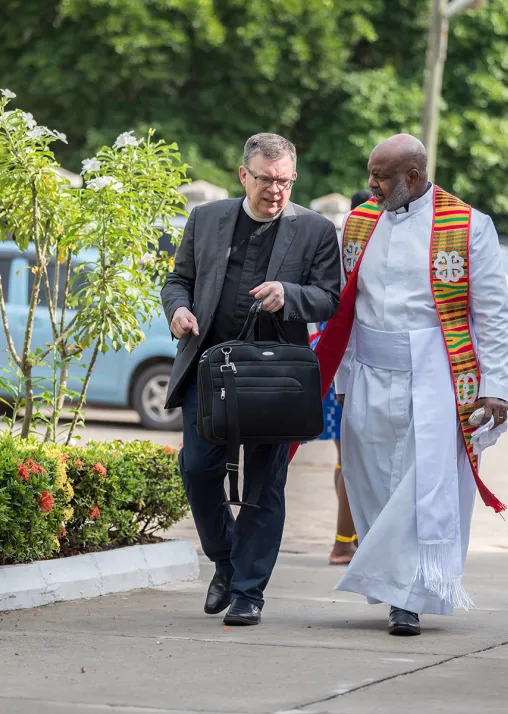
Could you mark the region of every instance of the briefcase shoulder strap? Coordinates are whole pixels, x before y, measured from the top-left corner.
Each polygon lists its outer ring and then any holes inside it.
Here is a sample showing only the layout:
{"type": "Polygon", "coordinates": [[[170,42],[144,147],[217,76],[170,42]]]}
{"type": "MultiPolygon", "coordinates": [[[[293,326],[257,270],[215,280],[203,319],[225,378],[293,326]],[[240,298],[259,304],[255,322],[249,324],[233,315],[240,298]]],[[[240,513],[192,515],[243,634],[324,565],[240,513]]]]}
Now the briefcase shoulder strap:
{"type": "Polygon", "coordinates": [[[246,501],[240,499],[238,484],[239,476],[240,434],[239,413],[235,377],[236,369],[234,363],[229,363],[221,367],[225,393],[225,401],[228,433],[226,457],[227,461],[226,468],[230,486],[230,499],[226,502],[231,505],[249,506],[259,508],[258,502],[264,481],[264,469],[257,470],[249,488],[246,501]]]}
{"type": "Polygon", "coordinates": [[[225,393],[225,401],[228,435],[227,442],[226,469],[230,485],[230,499],[228,503],[236,505],[240,503],[240,499],[238,487],[239,467],[240,441],[239,411],[235,380],[235,369],[234,365],[224,365],[221,369],[222,373],[225,393]]]}

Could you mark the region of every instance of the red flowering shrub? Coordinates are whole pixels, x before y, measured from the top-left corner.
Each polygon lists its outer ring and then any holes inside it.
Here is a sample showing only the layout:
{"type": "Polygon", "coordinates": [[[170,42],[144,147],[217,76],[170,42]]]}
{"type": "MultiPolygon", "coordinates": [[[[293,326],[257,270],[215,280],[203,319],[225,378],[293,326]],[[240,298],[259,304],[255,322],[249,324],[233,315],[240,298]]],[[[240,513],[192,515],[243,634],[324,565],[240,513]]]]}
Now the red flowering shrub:
{"type": "Polygon", "coordinates": [[[62,553],[67,549],[76,550],[98,550],[111,542],[110,531],[113,519],[112,512],[118,499],[117,482],[114,472],[114,458],[108,443],[90,442],[81,446],[63,447],[68,457],[66,464],[68,476],[73,485],[74,495],[72,502],[73,516],[66,524],[67,534],[62,543],[62,553]]]}
{"type": "Polygon", "coordinates": [[[51,557],[59,547],[57,537],[65,521],[64,513],[68,507],[68,499],[60,477],[58,456],[51,454],[48,446],[34,440],[26,440],[0,435],[0,565],[24,562],[51,557]]]}
{"type": "Polygon", "coordinates": [[[50,492],[46,490],[42,490],[39,495],[39,500],[42,513],[49,513],[53,510],[54,506],[54,499],[50,492]]]}
{"type": "Polygon", "coordinates": [[[32,474],[46,474],[46,470],[39,464],[29,457],[25,462],[25,464],[29,470],[32,474]]]}
{"type": "Polygon", "coordinates": [[[97,549],[111,543],[126,545],[139,542],[141,534],[145,536],[168,528],[187,514],[188,505],[181,480],[178,462],[178,450],[144,441],[123,442],[116,441],[107,443],[89,442],[83,448],[67,447],[65,451],[68,455],[67,468],[75,493],[72,503],[74,516],[67,524],[67,537],[61,548],[97,549]],[[97,474],[108,477],[97,480],[97,474]]]}
{"type": "Polygon", "coordinates": [[[25,481],[29,481],[30,477],[30,472],[26,464],[21,464],[18,468],[18,475],[20,479],[25,481]]]}
{"type": "Polygon", "coordinates": [[[64,447],[0,435],[0,565],[49,558],[59,550],[61,554],[97,550],[109,544],[126,545],[138,542],[157,531],[166,529],[186,515],[188,507],[180,476],[177,450],[146,442],[89,443],[79,447],[64,447]]]}

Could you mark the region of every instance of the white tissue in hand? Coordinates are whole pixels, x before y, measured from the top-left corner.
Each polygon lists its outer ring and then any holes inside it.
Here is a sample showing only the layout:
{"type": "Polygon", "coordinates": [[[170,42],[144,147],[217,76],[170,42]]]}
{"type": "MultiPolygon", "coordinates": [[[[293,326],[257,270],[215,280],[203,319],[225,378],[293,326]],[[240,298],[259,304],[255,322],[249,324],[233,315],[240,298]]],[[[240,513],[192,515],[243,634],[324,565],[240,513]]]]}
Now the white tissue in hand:
{"type": "Polygon", "coordinates": [[[489,421],[474,431],[471,437],[473,446],[473,450],[476,455],[480,455],[484,449],[495,444],[500,436],[507,430],[508,425],[505,421],[495,428],[493,430],[494,422],[494,417],[491,417],[489,421]]]}

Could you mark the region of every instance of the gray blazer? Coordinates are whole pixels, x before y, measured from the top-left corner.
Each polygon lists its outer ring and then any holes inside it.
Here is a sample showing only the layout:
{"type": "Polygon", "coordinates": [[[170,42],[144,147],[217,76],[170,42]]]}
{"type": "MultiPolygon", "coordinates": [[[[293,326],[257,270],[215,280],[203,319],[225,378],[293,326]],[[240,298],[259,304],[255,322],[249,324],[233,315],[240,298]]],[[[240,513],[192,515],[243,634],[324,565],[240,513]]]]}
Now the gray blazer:
{"type": "MultiPolygon", "coordinates": [[[[193,209],[184,230],[182,242],[177,253],[174,271],[168,275],[161,293],[162,302],[169,325],[176,309],[185,306],[197,317],[200,333],[198,337],[191,334],[180,339],[169,385],[166,408],[181,406],[185,379],[200,354],[200,348],[213,321],[223,286],[233,235],[243,198],[236,198],[212,202],[193,209]]],[[[284,285],[285,299],[283,318],[288,338],[293,342],[308,343],[307,323],[327,320],[333,316],[338,306],[340,290],[340,255],[335,227],[327,218],[289,201],[282,214],[266,276],[267,281],[279,281],[284,285]]]]}

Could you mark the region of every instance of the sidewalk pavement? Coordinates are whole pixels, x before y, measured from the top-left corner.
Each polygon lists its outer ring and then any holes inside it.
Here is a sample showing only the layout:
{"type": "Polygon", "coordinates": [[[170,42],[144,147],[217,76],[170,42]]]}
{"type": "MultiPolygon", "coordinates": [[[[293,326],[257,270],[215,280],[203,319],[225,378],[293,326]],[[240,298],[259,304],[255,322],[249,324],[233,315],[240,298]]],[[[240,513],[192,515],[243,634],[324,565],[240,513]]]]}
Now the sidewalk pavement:
{"type": "MultiPolygon", "coordinates": [[[[261,626],[225,629],[221,616],[205,616],[201,608],[212,568],[202,559],[202,581],[76,602],[61,603],[34,611],[20,611],[0,615],[0,714],[172,714],[187,713],[268,714],[283,713],[332,714],[478,714],[506,713],[508,696],[508,612],[507,523],[479,505],[465,583],[478,608],[468,613],[459,611],[454,618],[423,617],[423,636],[415,638],[396,638],[386,635],[387,606],[367,606],[360,596],[332,591],[343,568],[327,566],[328,552],[333,535],[335,506],[331,482],[334,457],[332,444],[313,444],[304,448],[291,472],[288,487],[288,529],[276,570],[269,587],[261,626]]],[[[485,461],[483,475],[500,497],[508,498],[508,480],[504,479],[508,440],[503,441],[485,461]]],[[[170,533],[174,538],[193,532],[189,524],[181,524],[170,533]]]]}

